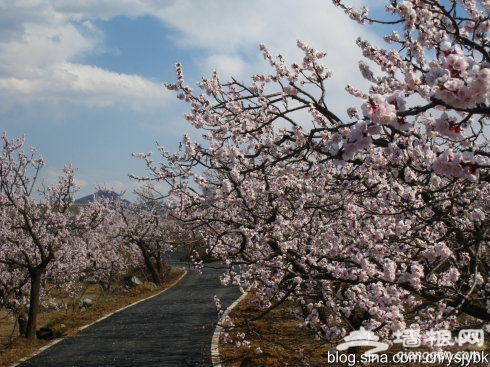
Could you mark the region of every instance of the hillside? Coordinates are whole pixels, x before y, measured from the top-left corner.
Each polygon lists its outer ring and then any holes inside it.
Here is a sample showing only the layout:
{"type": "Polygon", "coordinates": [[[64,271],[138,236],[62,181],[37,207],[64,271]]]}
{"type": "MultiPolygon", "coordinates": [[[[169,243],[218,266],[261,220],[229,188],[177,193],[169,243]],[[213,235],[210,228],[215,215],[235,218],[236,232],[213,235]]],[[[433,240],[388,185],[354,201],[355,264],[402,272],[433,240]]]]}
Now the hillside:
{"type": "MultiPolygon", "coordinates": [[[[97,198],[108,199],[113,200],[117,200],[121,195],[113,191],[105,190],[98,190],[98,191],[94,193],[75,200],[75,204],[88,204],[92,202],[97,198]]],[[[123,201],[128,203],[130,202],[124,199],[123,201]]]]}

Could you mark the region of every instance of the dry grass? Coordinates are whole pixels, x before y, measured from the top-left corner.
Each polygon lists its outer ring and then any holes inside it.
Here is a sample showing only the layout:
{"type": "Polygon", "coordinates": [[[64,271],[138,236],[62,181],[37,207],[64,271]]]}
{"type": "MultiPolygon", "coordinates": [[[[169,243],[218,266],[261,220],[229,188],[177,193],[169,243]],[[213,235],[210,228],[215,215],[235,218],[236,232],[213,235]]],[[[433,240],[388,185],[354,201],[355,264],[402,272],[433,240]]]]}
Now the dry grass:
{"type": "MultiPolygon", "coordinates": [[[[107,314],[140,300],[162,291],[177,280],[182,275],[183,270],[174,267],[171,272],[169,280],[155,289],[146,285],[139,286],[128,289],[122,287],[112,293],[105,293],[97,286],[90,286],[87,290],[84,297],[92,298],[94,301],[93,305],[85,311],[75,310],[63,310],[44,312],[40,313],[38,319],[38,327],[48,326],[54,330],[60,332],[63,337],[69,337],[75,335],[81,327],[97,320],[107,314]]],[[[11,336],[17,332],[14,328],[15,323],[14,319],[8,316],[4,311],[0,311],[0,349],[0,367],[10,366],[18,362],[24,358],[33,355],[42,347],[52,342],[36,339],[31,341],[17,336],[11,336]]]]}
{"type": "MultiPolygon", "coordinates": [[[[293,306],[287,303],[275,309],[265,316],[255,321],[249,321],[261,314],[257,309],[249,304],[250,296],[248,296],[231,312],[236,328],[229,334],[235,337],[239,333],[245,333],[247,340],[251,342],[250,347],[245,346],[237,347],[233,344],[220,343],[219,349],[223,367],[281,367],[292,366],[297,367],[301,366],[320,367],[340,367],[353,366],[352,361],[344,360],[340,363],[336,363],[327,359],[327,352],[335,346],[314,339],[310,332],[299,327],[291,313],[293,306]],[[261,353],[255,351],[259,346],[261,353]]],[[[394,354],[401,351],[408,352],[425,351],[417,348],[405,348],[397,345],[390,348],[386,353],[394,354]]],[[[354,365],[373,366],[398,366],[402,364],[384,363],[375,363],[361,364],[359,362],[354,365]]],[[[437,366],[441,363],[426,364],[418,363],[408,363],[404,366],[417,367],[430,365],[437,366]]],[[[489,352],[490,344],[487,340],[483,348],[477,350],[489,352]]],[[[469,366],[488,367],[486,363],[470,363],[469,366]]],[[[462,365],[453,362],[451,366],[462,365]]],[[[345,359],[351,357],[344,354],[345,359]]],[[[235,341],[240,339],[234,337],[235,341]]],[[[446,361],[443,365],[448,365],[446,361]]]]}
{"type": "Polygon", "coordinates": [[[291,314],[289,304],[276,308],[262,318],[255,321],[249,321],[259,315],[257,309],[249,305],[249,295],[230,313],[234,322],[237,326],[231,335],[242,332],[246,334],[246,339],[252,343],[250,347],[237,347],[233,344],[225,344],[221,343],[219,348],[223,366],[230,367],[253,366],[283,367],[288,366],[302,366],[307,361],[313,365],[325,365],[322,355],[330,347],[321,342],[313,339],[308,331],[298,327],[297,322],[291,314]],[[262,351],[260,354],[255,351],[259,346],[262,351]],[[299,353],[303,349],[303,356],[299,353]]]}

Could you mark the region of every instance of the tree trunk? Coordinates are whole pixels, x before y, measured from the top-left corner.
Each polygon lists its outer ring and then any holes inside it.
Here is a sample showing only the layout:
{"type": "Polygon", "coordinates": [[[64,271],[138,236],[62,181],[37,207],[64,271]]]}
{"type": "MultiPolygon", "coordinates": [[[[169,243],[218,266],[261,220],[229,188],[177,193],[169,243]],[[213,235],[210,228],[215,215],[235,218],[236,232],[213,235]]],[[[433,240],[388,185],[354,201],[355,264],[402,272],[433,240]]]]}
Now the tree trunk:
{"type": "MultiPolygon", "coordinates": [[[[354,331],[359,330],[362,325],[363,321],[367,319],[368,317],[366,311],[360,310],[354,310],[354,311],[350,317],[349,316],[349,321],[354,331]]],[[[353,346],[348,348],[348,354],[352,354],[359,355],[361,350],[359,346],[353,346]]]]}
{"type": "Polygon", "coordinates": [[[158,256],[156,259],[157,267],[159,275],[160,283],[163,283],[166,279],[168,276],[170,272],[170,267],[166,262],[162,260],[161,256],[158,256]]]}
{"type": "Polygon", "coordinates": [[[146,259],[148,260],[145,259],[146,264],[149,271],[151,275],[152,279],[155,284],[160,284],[163,282],[162,278],[162,274],[161,274],[157,265],[157,264],[154,263],[151,258],[146,259]]]}
{"type": "Polygon", "coordinates": [[[165,276],[163,263],[159,259],[159,253],[156,255],[149,250],[144,243],[137,244],[142,252],[143,257],[147,270],[150,274],[154,283],[159,284],[163,283],[165,276]]]}
{"type": "Polygon", "coordinates": [[[27,323],[28,317],[26,313],[25,312],[21,312],[18,316],[17,318],[17,322],[19,329],[19,335],[23,337],[25,337],[27,333],[27,323]]]}
{"type": "Polygon", "coordinates": [[[35,338],[36,334],[37,320],[38,313],[40,300],[40,294],[41,282],[43,271],[42,269],[35,269],[30,272],[30,295],[29,304],[28,319],[26,329],[26,338],[31,339],[35,338]]]}

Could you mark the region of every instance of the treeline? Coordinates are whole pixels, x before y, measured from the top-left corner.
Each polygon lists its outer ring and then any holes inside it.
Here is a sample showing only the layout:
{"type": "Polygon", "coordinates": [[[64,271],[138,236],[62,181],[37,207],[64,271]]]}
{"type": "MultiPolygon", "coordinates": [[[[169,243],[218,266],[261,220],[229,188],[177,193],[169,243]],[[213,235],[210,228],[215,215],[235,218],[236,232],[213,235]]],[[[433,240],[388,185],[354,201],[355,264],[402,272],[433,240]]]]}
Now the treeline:
{"type": "Polygon", "coordinates": [[[73,203],[77,190],[74,168],[66,165],[54,185],[47,186],[39,179],[44,163],[42,156],[34,149],[26,149],[23,137],[11,139],[3,133],[0,163],[0,308],[5,308],[17,318],[21,335],[33,339],[36,335],[38,312],[43,305],[56,304],[56,295],[69,294],[73,299],[77,299],[87,283],[97,283],[106,291],[110,291],[114,284],[132,269],[143,269],[151,282],[158,284],[164,282],[171,269],[166,262],[166,254],[172,250],[179,235],[178,223],[165,217],[166,209],[164,203],[155,197],[150,197],[151,190],[141,191],[136,202],[131,203],[116,195],[110,198],[96,197],[90,204],[80,205],[73,203]]]}

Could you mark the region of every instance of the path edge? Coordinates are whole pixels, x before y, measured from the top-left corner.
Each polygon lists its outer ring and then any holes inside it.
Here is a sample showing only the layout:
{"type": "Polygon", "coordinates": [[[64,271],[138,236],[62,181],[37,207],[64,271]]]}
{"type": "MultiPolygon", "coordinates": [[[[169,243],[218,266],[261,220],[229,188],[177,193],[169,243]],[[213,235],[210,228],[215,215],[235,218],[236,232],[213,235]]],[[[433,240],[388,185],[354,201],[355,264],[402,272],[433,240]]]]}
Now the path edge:
{"type": "MultiPolygon", "coordinates": [[[[185,268],[178,268],[184,271],[182,275],[171,283],[168,287],[157,293],[143,299],[134,302],[121,308],[109,313],[90,323],[82,326],[78,328],[75,334],[77,334],[83,330],[95,324],[100,322],[113,315],[138,304],[145,301],[160,295],[164,293],[168,290],[176,285],[186,276],[188,272],[185,268]]],[[[8,367],[16,367],[46,350],[60,342],[65,339],[65,337],[61,337],[52,341],[52,342],[40,348],[35,352],[31,355],[23,358],[8,367]]]]}
{"type": "Polygon", "coordinates": [[[245,292],[228,307],[226,309],[217,324],[214,331],[211,342],[211,361],[213,367],[223,367],[221,363],[221,357],[219,351],[219,343],[222,330],[221,324],[228,315],[249,293],[245,292]]]}

